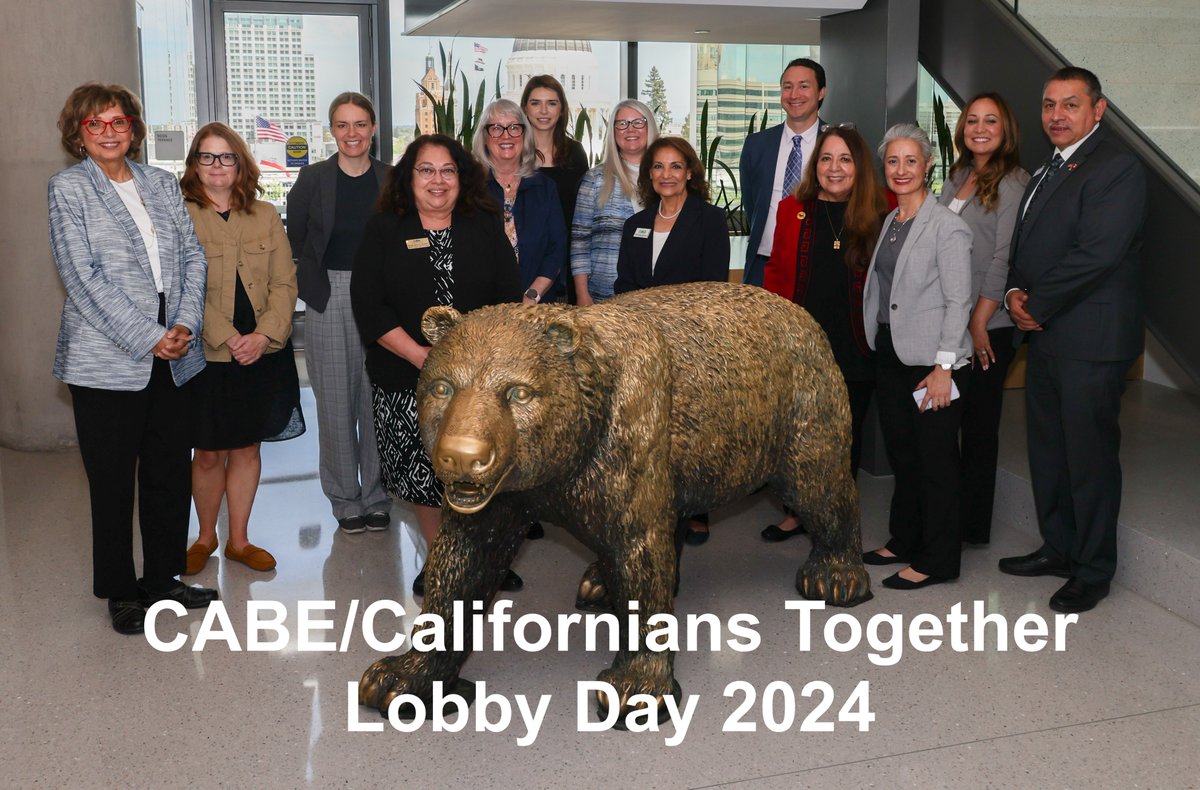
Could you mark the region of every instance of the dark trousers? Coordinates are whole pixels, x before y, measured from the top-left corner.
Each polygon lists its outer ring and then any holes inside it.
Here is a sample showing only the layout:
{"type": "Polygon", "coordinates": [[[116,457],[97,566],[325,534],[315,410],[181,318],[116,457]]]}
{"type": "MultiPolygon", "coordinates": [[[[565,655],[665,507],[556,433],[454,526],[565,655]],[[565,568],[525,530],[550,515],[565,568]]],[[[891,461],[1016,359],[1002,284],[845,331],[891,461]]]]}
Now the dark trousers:
{"type": "Polygon", "coordinates": [[[1033,492],[1046,556],[1069,561],[1072,575],[1087,583],[1110,581],[1115,572],[1117,560],[1116,526],[1121,501],[1120,432],[1118,421],[1123,378],[1132,361],[1102,362],[1067,359],[1039,353],[1035,339],[1029,347],[1026,384],[1027,438],[1033,492]]]}
{"type": "Polygon", "coordinates": [[[968,377],[968,395],[964,396],[961,430],[961,449],[962,459],[961,520],[963,540],[977,544],[989,543],[994,504],[999,441],[998,435],[1003,399],[1004,381],[1016,351],[1013,342],[1014,327],[1002,327],[988,331],[989,340],[996,360],[985,370],[977,363],[971,367],[968,377]]]}
{"type": "MultiPolygon", "coordinates": [[[[961,546],[959,513],[960,467],[958,436],[963,408],[961,396],[945,408],[920,412],[912,394],[918,383],[930,373],[933,365],[907,366],[896,356],[889,328],[880,326],[876,339],[876,381],[877,405],[888,458],[896,479],[889,519],[890,538],[886,548],[906,561],[918,572],[944,578],[957,578],[960,568],[961,546]]],[[[967,368],[953,373],[955,382],[964,396],[967,383],[967,368]]]]}
{"type": "Polygon", "coordinates": [[[137,489],[145,587],[159,590],[167,588],[184,569],[191,494],[190,443],[186,428],[190,413],[184,391],[174,385],[168,361],[156,359],[148,386],[141,391],[117,391],[70,385],[80,450],[88,479],[91,504],[93,548],[93,593],[99,598],[136,599],[138,579],[134,564],[132,527],[135,479],[137,489]]]}
{"type": "Polygon", "coordinates": [[[769,257],[758,254],[748,264],[743,273],[743,284],[762,286],[764,281],[765,265],[769,257]]]}
{"type": "Polygon", "coordinates": [[[852,420],[851,471],[852,475],[856,480],[861,458],[861,453],[863,429],[871,398],[876,386],[873,379],[863,381],[846,381],[852,420]]]}

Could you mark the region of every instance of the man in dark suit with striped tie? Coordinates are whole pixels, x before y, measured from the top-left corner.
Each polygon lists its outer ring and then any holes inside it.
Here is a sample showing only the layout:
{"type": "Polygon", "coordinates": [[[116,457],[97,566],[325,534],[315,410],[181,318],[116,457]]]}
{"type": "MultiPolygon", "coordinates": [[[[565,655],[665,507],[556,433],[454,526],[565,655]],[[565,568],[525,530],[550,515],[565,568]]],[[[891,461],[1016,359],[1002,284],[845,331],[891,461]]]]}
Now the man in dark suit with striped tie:
{"type": "Polygon", "coordinates": [[[1107,593],[1117,565],[1116,527],[1121,495],[1119,411],[1123,377],[1143,349],[1143,313],[1139,267],[1146,199],[1145,175],[1139,160],[1106,138],[1099,124],[1107,106],[1097,77],[1086,69],[1071,67],[1058,70],[1043,87],[1042,126],[1056,150],[1029,182],[1011,247],[1010,273],[1005,303],[1021,335],[1029,339],[1026,391],[1028,449],[1033,492],[1043,546],[1029,555],[1000,559],[1000,570],[1013,575],[1066,577],[1067,581],[1050,599],[1050,608],[1065,613],[1092,609],[1107,593]]]}

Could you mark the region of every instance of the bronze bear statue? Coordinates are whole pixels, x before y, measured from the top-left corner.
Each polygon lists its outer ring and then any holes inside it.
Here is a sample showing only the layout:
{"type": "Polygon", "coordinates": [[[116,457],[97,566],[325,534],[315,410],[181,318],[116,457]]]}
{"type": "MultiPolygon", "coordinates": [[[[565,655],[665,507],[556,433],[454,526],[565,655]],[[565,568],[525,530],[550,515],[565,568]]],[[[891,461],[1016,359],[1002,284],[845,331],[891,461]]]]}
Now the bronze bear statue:
{"type": "MultiPolygon", "coordinates": [[[[758,287],[698,282],[632,292],[590,307],[503,305],[483,308],[464,316],[449,307],[431,307],[421,325],[432,346],[417,385],[420,432],[446,493],[442,526],[427,558],[424,609],[451,622],[453,601],[491,601],[522,540],[531,517],[560,524],[598,556],[581,583],[580,599],[596,602],[605,597],[619,615],[637,600],[641,615],[640,651],[621,650],[598,678],[617,688],[623,718],[632,694],[664,695],[678,695],[671,652],[645,649],[646,621],[652,613],[672,613],[677,561],[674,530],[679,516],[704,512],[770,485],[802,520],[812,537],[812,553],[796,574],[796,589],[805,597],[847,607],[871,598],[869,578],[862,564],[858,498],[849,463],[850,417],[845,385],[822,329],[803,309],[758,287]]],[[[386,656],[368,668],[360,684],[360,702],[385,712],[396,694],[411,694],[428,701],[435,681],[455,682],[470,649],[386,656]]],[[[610,701],[598,698],[602,713],[610,701]]]]}

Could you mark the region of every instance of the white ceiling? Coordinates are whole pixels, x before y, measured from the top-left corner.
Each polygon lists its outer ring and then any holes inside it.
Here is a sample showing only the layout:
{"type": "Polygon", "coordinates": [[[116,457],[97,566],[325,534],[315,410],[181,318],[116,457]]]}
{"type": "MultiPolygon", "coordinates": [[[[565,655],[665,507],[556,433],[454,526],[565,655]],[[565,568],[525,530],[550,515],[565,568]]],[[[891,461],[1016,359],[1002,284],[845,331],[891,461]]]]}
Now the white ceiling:
{"type": "Polygon", "coordinates": [[[867,0],[776,0],[770,3],[765,0],[458,0],[427,17],[415,20],[406,16],[406,34],[432,36],[461,36],[642,41],[780,44],[819,44],[819,17],[861,9],[867,0]]]}

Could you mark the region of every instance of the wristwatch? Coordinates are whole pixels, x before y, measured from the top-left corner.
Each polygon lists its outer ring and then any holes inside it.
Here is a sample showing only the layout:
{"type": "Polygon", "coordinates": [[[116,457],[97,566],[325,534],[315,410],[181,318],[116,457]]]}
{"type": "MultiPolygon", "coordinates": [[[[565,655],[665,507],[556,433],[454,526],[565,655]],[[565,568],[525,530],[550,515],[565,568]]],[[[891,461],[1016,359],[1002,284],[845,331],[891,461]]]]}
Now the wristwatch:
{"type": "Polygon", "coordinates": [[[541,295],[536,289],[531,287],[524,293],[524,297],[529,299],[536,303],[540,302],[541,295]]]}
{"type": "Polygon", "coordinates": [[[939,367],[944,371],[950,371],[953,367],[952,363],[939,363],[939,367]]]}

